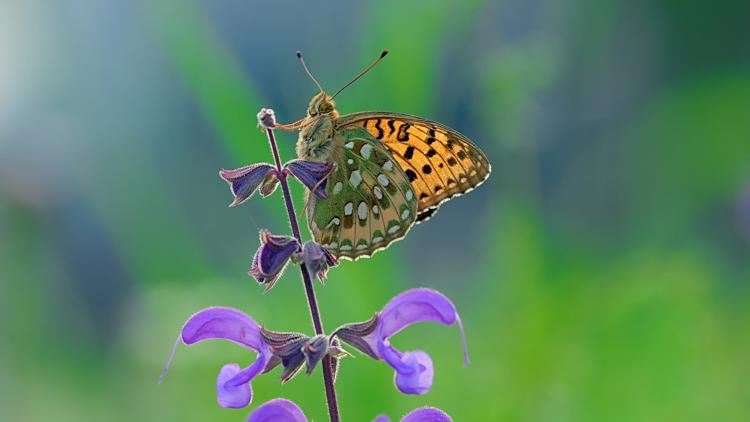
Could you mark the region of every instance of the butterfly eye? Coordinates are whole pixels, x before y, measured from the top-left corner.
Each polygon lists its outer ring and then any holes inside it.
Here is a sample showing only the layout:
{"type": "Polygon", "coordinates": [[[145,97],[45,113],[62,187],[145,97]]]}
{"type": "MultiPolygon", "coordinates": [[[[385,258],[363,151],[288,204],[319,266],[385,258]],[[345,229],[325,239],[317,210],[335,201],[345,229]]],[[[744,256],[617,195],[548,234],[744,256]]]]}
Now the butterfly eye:
{"type": "Polygon", "coordinates": [[[315,116],[319,113],[318,112],[313,110],[314,111],[310,111],[309,114],[309,115],[314,117],[315,116]]]}
{"type": "Polygon", "coordinates": [[[327,103],[324,103],[319,106],[318,111],[322,113],[326,113],[331,111],[332,109],[332,108],[331,104],[327,103]]]}

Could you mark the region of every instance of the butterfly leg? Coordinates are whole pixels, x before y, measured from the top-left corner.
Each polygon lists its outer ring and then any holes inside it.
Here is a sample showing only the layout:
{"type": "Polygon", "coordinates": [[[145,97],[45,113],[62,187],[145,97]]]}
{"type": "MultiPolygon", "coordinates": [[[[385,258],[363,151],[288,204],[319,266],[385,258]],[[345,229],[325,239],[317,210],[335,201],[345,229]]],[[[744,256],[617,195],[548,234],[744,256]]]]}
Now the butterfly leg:
{"type": "Polygon", "coordinates": [[[305,119],[301,119],[297,121],[289,124],[278,124],[278,122],[274,128],[275,129],[277,129],[285,131],[293,131],[298,129],[302,127],[305,121],[305,119]]]}

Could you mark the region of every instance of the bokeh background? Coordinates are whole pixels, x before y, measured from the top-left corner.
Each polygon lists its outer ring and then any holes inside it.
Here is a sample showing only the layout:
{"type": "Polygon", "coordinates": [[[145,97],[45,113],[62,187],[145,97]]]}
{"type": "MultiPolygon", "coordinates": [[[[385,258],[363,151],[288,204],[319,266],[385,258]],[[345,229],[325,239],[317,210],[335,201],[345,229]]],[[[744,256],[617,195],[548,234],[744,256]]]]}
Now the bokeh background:
{"type": "MultiPolygon", "coordinates": [[[[344,361],[337,386],[344,420],[367,421],[381,412],[395,418],[420,405],[438,405],[459,421],[750,421],[750,4],[746,2],[567,0],[308,2],[162,0],[156,1],[0,1],[0,421],[241,421],[250,410],[220,410],[214,397],[214,376],[225,362],[249,363],[254,355],[234,345],[214,341],[179,349],[164,385],[156,382],[181,324],[192,313],[211,304],[239,307],[272,329],[311,332],[301,281],[291,270],[267,296],[245,273],[258,242],[258,228],[287,231],[280,195],[229,210],[230,195],[217,170],[270,159],[265,136],[257,130],[254,117],[260,106],[273,106],[282,122],[299,119],[315,89],[293,54],[299,48],[325,88],[337,89],[387,47],[392,55],[338,99],[339,111],[388,110],[427,116],[460,130],[481,146],[495,166],[491,178],[477,191],[444,205],[436,217],[375,258],[341,265],[318,292],[326,327],[366,319],[392,296],[412,286],[431,286],[453,298],[465,322],[472,364],[463,368],[458,329],[428,324],[412,327],[393,339],[398,348],[428,350],[437,366],[434,389],[426,396],[403,396],[393,387],[391,368],[361,356],[344,361]]],[[[277,396],[292,399],[314,420],[326,420],[320,371],[281,386],[276,373],[255,379],[253,407],[277,396]]],[[[284,159],[293,157],[294,134],[278,134],[284,159]]]]}

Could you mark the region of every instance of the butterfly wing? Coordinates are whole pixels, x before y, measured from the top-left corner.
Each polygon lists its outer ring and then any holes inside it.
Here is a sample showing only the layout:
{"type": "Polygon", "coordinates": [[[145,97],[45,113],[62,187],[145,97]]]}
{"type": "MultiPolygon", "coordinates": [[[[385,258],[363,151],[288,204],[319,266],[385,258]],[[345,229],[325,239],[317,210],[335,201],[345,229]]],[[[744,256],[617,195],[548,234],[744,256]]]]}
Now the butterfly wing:
{"type": "Polygon", "coordinates": [[[362,112],[342,116],[337,121],[336,131],[356,127],[363,128],[391,152],[394,159],[404,172],[411,184],[418,199],[418,211],[417,222],[425,221],[435,213],[440,204],[452,198],[469,192],[485,181],[491,172],[491,166],[484,153],[468,139],[458,132],[442,124],[411,115],[386,112],[362,112]]]}
{"type": "Polygon", "coordinates": [[[416,194],[405,173],[394,160],[390,152],[367,131],[361,127],[350,127],[338,131],[334,137],[330,159],[335,163],[326,187],[327,200],[322,200],[311,194],[308,198],[308,223],[314,238],[338,257],[352,260],[362,257],[368,257],[380,250],[387,248],[391,243],[404,237],[416,221],[417,213],[417,199],[416,194]]]}

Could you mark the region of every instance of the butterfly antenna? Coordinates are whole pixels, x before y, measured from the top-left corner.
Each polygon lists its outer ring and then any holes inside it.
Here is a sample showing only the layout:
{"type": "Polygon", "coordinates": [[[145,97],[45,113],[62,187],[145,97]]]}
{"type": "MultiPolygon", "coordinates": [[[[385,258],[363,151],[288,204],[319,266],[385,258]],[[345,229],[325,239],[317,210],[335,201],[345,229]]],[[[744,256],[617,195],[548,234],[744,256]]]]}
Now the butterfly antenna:
{"type": "Polygon", "coordinates": [[[306,65],[302,53],[298,50],[296,54],[302,65],[305,71],[312,80],[317,86],[319,88],[321,92],[325,92],[319,83],[314,77],[306,65]]]}
{"type": "Polygon", "coordinates": [[[345,89],[351,85],[356,81],[363,76],[369,71],[385,57],[389,52],[388,50],[384,50],[381,54],[378,59],[377,59],[364,70],[355,77],[348,83],[340,89],[334,94],[332,98],[334,98],[345,89]]]}

